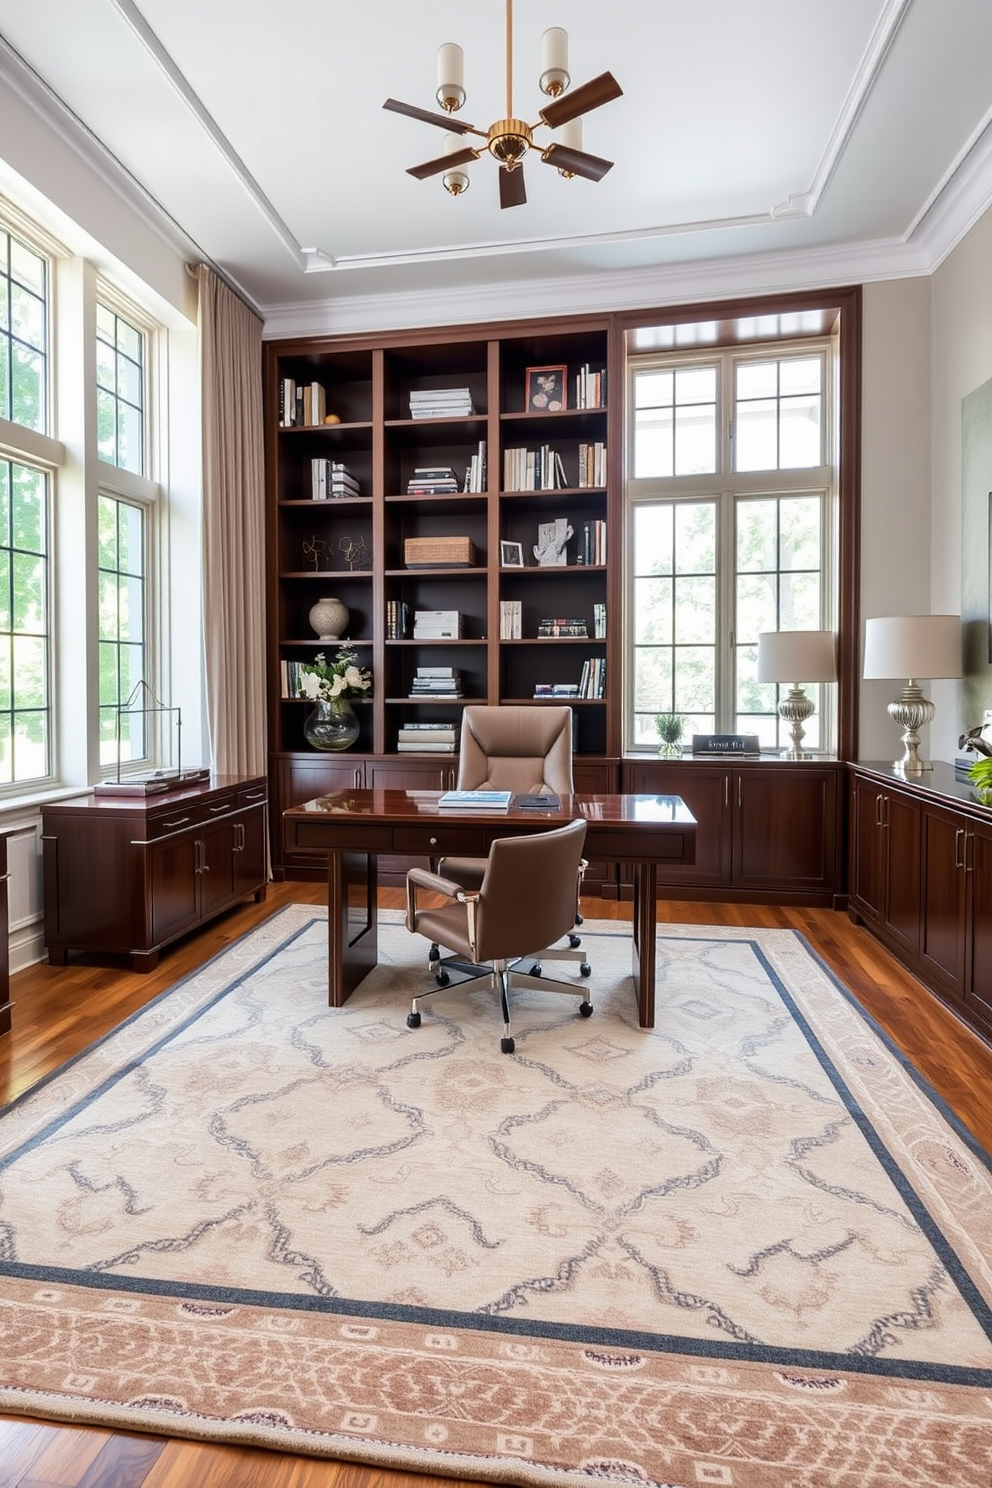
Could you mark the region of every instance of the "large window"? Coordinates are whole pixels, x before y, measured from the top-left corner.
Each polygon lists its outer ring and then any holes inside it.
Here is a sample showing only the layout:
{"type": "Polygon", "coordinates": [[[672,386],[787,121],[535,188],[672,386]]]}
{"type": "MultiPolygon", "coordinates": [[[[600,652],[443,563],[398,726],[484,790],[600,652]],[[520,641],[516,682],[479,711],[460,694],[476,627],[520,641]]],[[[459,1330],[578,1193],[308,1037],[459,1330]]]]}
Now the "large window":
{"type": "Polygon", "coordinates": [[[38,432],[45,432],[47,425],[48,269],[46,259],[0,226],[0,416],[38,432]]]}
{"type": "Polygon", "coordinates": [[[0,786],[21,785],[47,777],[51,773],[50,718],[48,479],[43,472],[12,460],[0,460],[0,786]]]}
{"type": "Polygon", "coordinates": [[[147,754],[146,737],[147,716],[141,711],[146,699],[139,694],[131,710],[121,711],[141,682],[146,681],[145,631],[146,617],[146,597],[145,512],[139,505],[106,495],[99,496],[99,648],[100,761],[105,767],[143,760],[147,754]]]}
{"type": "MultiPolygon", "coordinates": [[[[831,628],[835,617],[834,529],[836,474],[832,465],[831,342],[823,342],[743,348],[700,355],[634,357],[630,367],[631,437],[628,487],[628,653],[630,670],[625,738],[631,747],[657,746],[656,715],[665,711],[686,714],[688,732],[755,732],[766,749],[790,742],[777,710],[779,687],[757,682],[757,637],[762,630],[831,628]]],[[[806,726],[806,745],[821,749],[833,743],[832,696],[822,687],[817,690],[818,714],[806,726]]]]}

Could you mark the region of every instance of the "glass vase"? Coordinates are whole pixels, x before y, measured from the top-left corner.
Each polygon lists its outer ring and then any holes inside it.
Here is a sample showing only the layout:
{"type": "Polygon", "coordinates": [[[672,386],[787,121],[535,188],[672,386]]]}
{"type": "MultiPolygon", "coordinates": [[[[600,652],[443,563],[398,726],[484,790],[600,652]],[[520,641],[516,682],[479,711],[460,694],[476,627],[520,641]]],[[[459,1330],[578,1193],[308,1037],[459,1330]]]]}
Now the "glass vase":
{"type": "Polygon", "coordinates": [[[317,700],[313,709],[306,717],[303,727],[304,737],[314,748],[324,751],[342,751],[351,747],[359,736],[360,726],[350,702],[344,696],[317,700]]]}

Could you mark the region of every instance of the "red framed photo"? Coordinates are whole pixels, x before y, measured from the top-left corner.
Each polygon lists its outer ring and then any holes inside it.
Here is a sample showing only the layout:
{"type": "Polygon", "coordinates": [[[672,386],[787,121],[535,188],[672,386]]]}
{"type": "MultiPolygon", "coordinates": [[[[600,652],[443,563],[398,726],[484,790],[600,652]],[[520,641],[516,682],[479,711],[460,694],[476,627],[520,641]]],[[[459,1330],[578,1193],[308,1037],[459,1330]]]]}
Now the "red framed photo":
{"type": "Polygon", "coordinates": [[[531,367],[526,369],[525,398],[525,411],[537,413],[559,412],[565,410],[567,403],[567,366],[546,366],[544,367],[531,367]]]}

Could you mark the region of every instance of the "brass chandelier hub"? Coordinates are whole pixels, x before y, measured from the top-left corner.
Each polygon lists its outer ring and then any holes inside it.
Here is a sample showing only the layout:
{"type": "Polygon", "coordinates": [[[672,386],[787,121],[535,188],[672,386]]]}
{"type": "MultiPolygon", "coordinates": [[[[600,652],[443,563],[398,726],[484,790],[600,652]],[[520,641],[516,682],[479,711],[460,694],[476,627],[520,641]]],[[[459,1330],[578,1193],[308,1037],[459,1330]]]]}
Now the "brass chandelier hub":
{"type": "Polygon", "coordinates": [[[515,169],[521,162],[527,151],[533,144],[532,128],[525,121],[515,118],[504,118],[493,123],[488,130],[486,147],[499,164],[510,170],[515,169]]]}

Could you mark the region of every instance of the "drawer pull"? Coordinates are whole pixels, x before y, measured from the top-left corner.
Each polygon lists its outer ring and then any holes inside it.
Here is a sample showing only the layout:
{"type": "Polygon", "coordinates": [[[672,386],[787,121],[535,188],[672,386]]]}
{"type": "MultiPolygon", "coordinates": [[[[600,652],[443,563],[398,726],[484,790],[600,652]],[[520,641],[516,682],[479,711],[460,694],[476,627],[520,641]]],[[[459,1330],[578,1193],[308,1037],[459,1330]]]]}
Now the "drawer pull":
{"type": "Polygon", "coordinates": [[[260,800],[264,799],[266,794],[265,789],[264,788],[256,790],[245,792],[245,799],[249,801],[260,800]]]}
{"type": "Polygon", "coordinates": [[[210,806],[209,810],[211,814],[219,814],[224,813],[230,810],[232,803],[228,802],[222,804],[210,806]]]}
{"type": "Polygon", "coordinates": [[[188,823],[192,818],[185,816],[181,818],[167,821],[163,821],[162,826],[168,828],[173,829],[188,823]]]}
{"type": "Polygon", "coordinates": [[[433,836],[429,840],[429,845],[433,847],[437,846],[437,838],[433,836]]]}

